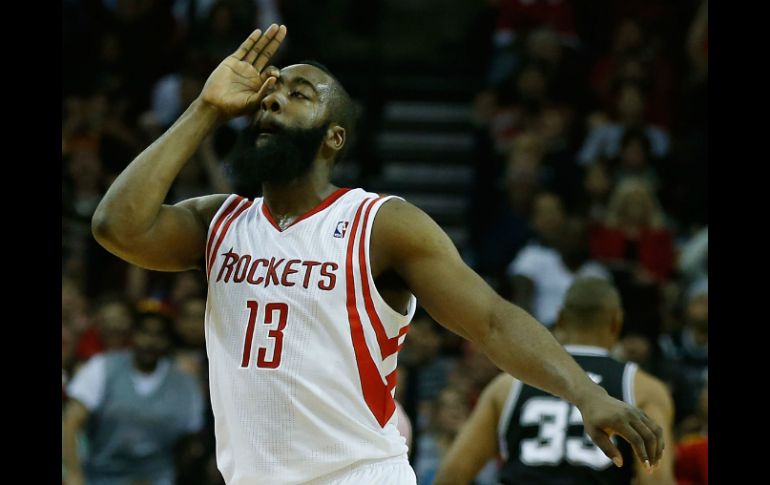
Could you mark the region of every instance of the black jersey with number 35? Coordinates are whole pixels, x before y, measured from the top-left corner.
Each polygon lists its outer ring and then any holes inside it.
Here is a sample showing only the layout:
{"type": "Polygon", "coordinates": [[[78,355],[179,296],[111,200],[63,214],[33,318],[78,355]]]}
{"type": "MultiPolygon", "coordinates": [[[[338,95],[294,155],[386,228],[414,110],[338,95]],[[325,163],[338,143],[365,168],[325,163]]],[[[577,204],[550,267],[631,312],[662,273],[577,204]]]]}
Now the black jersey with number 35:
{"type": "MultiPolygon", "coordinates": [[[[630,484],[634,474],[634,457],[631,447],[621,437],[613,437],[613,441],[622,453],[624,464],[620,469],[585,434],[581,414],[576,407],[565,401],[515,380],[504,406],[498,426],[499,445],[504,459],[499,478],[501,485],[581,485],[598,484],[605,485],[630,484]]],[[[603,387],[612,396],[635,406],[634,379],[637,367],[634,363],[622,363],[612,358],[606,350],[598,347],[567,345],[566,349],[593,380],[603,387]]]]}

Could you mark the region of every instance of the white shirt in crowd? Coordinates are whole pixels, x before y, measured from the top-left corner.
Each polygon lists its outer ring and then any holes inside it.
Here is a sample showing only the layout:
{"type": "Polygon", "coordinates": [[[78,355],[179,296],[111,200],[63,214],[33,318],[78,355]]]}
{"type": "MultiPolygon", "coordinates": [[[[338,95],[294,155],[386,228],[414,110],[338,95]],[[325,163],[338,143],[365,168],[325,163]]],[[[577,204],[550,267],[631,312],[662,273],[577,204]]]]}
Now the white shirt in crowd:
{"type": "Polygon", "coordinates": [[[533,316],[548,327],[552,327],[555,323],[563,300],[569,287],[577,276],[593,276],[610,280],[611,276],[608,270],[598,262],[588,260],[574,274],[564,265],[560,253],[555,249],[535,243],[531,243],[524,247],[508,267],[508,276],[522,275],[532,280],[534,287],[532,310],[533,316]]]}

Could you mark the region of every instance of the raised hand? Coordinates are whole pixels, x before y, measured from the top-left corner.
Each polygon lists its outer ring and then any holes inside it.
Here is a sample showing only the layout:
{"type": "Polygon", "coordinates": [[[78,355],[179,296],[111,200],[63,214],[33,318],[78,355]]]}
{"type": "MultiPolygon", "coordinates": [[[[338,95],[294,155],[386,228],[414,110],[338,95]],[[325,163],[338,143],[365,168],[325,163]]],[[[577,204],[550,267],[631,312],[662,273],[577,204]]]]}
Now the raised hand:
{"type": "Polygon", "coordinates": [[[278,69],[272,66],[266,67],[270,59],[275,53],[287,34],[286,26],[273,24],[263,33],[258,29],[253,32],[232,55],[223,60],[208,78],[199,97],[203,102],[218,109],[224,119],[230,119],[255,109],[276,81],[279,74],[278,69]]]}
{"type": "Polygon", "coordinates": [[[662,456],[665,444],[662,428],[639,409],[611,397],[606,394],[585,404],[580,407],[585,430],[597,446],[618,466],[622,466],[622,458],[619,451],[610,439],[613,435],[617,434],[630,443],[639,460],[649,468],[658,464],[662,456]]]}

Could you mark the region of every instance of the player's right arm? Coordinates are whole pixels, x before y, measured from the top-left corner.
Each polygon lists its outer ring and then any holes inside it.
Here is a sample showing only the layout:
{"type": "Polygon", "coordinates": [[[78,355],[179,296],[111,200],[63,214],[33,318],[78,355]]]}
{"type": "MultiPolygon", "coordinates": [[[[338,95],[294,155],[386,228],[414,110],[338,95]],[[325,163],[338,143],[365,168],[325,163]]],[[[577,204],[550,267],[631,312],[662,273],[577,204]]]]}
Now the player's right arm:
{"type": "Polygon", "coordinates": [[[648,416],[662,427],[665,442],[670,445],[664,448],[661,459],[656,467],[650,473],[639,460],[635,460],[636,471],[634,485],[676,485],[676,480],[674,475],[673,436],[672,430],[674,410],[672,398],[667,388],[661,381],[642,370],[637,370],[634,383],[637,406],[648,416]]]}
{"type": "Polygon", "coordinates": [[[138,156],[119,176],[111,186],[95,211],[92,221],[92,231],[97,241],[109,251],[131,263],[149,269],[167,271],[180,271],[199,267],[204,255],[209,221],[227,196],[216,195],[187,200],[175,205],[165,205],[163,202],[175,178],[206,137],[222,122],[254,110],[277,79],[278,69],[265,66],[286,36],[286,27],[273,25],[263,34],[257,29],[244,42],[235,53],[225,59],[210,75],[200,95],[168,130],[138,156]]]}
{"type": "Polygon", "coordinates": [[[434,485],[466,485],[470,483],[489,460],[494,458],[498,451],[497,438],[497,427],[506,397],[514,380],[509,374],[501,374],[490,383],[483,391],[469,419],[464,425],[445,456],[437,472],[434,485]]]}

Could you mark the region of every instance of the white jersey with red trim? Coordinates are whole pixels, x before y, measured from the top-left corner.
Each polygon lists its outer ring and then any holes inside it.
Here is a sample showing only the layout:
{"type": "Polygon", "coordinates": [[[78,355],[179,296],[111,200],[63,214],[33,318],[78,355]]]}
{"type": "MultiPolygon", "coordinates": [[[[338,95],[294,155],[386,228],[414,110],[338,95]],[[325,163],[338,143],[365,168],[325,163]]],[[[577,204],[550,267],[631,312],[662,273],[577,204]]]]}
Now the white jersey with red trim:
{"type": "Polygon", "coordinates": [[[406,316],[392,309],[377,292],[370,270],[369,251],[372,225],[378,210],[388,198],[359,189],[340,189],[284,230],[278,227],[261,197],[251,201],[231,194],[211,221],[207,245],[208,295],[205,328],[217,446],[217,464],[228,485],[300,484],[358,465],[406,455],[407,447],[398,430],[394,400],[397,356],[417,304],[413,295],[406,316]]]}

